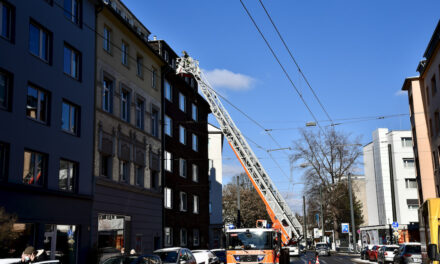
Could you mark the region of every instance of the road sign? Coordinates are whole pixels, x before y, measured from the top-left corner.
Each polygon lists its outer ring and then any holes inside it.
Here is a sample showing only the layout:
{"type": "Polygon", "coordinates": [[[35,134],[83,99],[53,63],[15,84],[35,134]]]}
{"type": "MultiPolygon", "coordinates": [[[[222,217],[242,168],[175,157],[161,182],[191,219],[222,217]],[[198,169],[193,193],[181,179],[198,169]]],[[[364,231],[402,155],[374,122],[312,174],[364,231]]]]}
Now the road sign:
{"type": "Polygon", "coordinates": [[[399,224],[398,226],[398,222],[393,222],[392,225],[393,228],[398,228],[399,224]]]}
{"type": "Polygon", "coordinates": [[[342,223],[341,225],[342,233],[349,233],[349,224],[347,223],[342,223]]]}

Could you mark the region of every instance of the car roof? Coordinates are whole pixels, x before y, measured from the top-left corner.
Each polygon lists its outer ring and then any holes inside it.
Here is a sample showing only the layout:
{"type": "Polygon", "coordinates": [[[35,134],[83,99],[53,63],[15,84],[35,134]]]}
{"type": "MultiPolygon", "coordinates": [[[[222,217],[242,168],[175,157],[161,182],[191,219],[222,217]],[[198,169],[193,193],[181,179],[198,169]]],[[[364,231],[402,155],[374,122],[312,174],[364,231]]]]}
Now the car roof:
{"type": "Polygon", "coordinates": [[[196,249],[198,250],[193,250],[190,252],[195,253],[199,253],[210,252],[210,250],[204,249],[196,249]]]}
{"type": "Polygon", "coordinates": [[[177,251],[184,248],[180,247],[172,247],[170,248],[164,248],[153,251],[156,252],[166,252],[173,251],[177,251]]]}
{"type": "Polygon", "coordinates": [[[225,251],[225,249],[211,249],[212,252],[217,251],[225,251]]]}
{"type": "Polygon", "coordinates": [[[417,242],[408,242],[400,244],[401,245],[421,245],[421,243],[417,242]]]}

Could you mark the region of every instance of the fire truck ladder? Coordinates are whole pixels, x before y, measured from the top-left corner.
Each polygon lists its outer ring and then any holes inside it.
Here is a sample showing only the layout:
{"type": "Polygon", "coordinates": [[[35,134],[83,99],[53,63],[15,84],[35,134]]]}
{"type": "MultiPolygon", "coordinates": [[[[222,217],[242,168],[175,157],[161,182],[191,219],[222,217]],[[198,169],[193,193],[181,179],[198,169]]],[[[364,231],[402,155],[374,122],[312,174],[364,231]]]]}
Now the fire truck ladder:
{"type": "Polygon", "coordinates": [[[275,186],[242,134],[235,124],[227,111],[203,74],[199,67],[199,62],[188,56],[187,52],[183,52],[184,56],[177,59],[177,74],[192,75],[198,83],[199,87],[209,104],[212,112],[220,125],[222,132],[242,165],[251,181],[265,204],[270,217],[274,225],[277,223],[283,234],[282,238],[283,242],[287,244],[291,239],[300,240],[302,235],[302,227],[286,202],[275,186]]]}

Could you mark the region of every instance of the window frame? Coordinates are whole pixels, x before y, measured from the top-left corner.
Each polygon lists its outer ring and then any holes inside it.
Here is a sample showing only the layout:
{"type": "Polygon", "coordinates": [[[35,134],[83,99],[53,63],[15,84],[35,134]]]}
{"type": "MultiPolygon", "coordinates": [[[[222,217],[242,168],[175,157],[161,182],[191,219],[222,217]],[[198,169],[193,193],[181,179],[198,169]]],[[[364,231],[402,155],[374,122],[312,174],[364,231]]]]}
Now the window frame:
{"type": "Polygon", "coordinates": [[[136,58],[136,72],[137,76],[141,78],[142,80],[143,78],[143,57],[139,55],[136,58]]]}
{"type": "Polygon", "coordinates": [[[199,246],[200,244],[200,234],[199,229],[193,229],[193,246],[199,246]]]}
{"type": "Polygon", "coordinates": [[[184,177],[182,178],[187,178],[187,160],[182,158],[179,158],[179,176],[184,177]]]}
{"type": "Polygon", "coordinates": [[[157,71],[155,67],[152,67],[151,74],[152,72],[151,79],[151,85],[152,89],[156,89],[157,87],[157,71]]]}
{"type": "Polygon", "coordinates": [[[412,137],[401,137],[401,141],[402,147],[412,147],[412,137]]]}
{"type": "Polygon", "coordinates": [[[114,87],[115,81],[113,78],[106,76],[103,77],[102,88],[101,108],[101,109],[106,112],[109,113],[113,113],[113,101],[114,87]],[[108,103],[108,109],[106,109],[105,104],[106,103],[108,103]],[[109,83],[109,81],[111,85],[109,86],[105,84],[108,83],[109,83]],[[105,95],[108,94],[108,96],[105,95]],[[106,98],[107,96],[107,100],[106,98]]]}
{"type": "Polygon", "coordinates": [[[67,0],[68,1],[70,1],[70,9],[66,9],[66,1],[64,0],[63,7],[64,11],[64,15],[68,20],[77,25],[81,25],[81,18],[82,18],[81,14],[82,8],[82,4],[80,0],[67,0]],[[77,3],[76,7],[76,11],[77,13],[75,17],[75,14],[75,3],[77,3]]]}
{"type": "Polygon", "coordinates": [[[9,154],[10,144],[0,141],[0,182],[5,181],[8,179],[8,175],[9,169],[8,171],[9,165],[9,154]]]}
{"type": "Polygon", "coordinates": [[[200,151],[199,150],[198,135],[194,133],[192,133],[192,150],[196,152],[200,151]]]}
{"type": "Polygon", "coordinates": [[[77,186],[79,167],[78,162],[75,162],[67,159],[61,158],[60,159],[59,167],[58,184],[58,189],[61,191],[75,193],[77,192],[77,186]],[[61,189],[60,183],[61,179],[60,180],[61,174],[61,163],[64,162],[65,162],[72,166],[72,174],[74,175],[67,175],[67,183],[71,182],[71,188],[67,187],[68,188],[67,190],[61,189]],[[70,178],[70,182],[69,180],[70,178]]]}
{"type": "Polygon", "coordinates": [[[172,246],[173,244],[173,231],[172,227],[164,227],[164,242],[165,246],[172,246]],[[167,235],[168,233],[169,235],[169,240],[168,242],[167,235]]]}
{"type": "Polygon", "coordinates": [[[130,182],[130,162],[122,159],[120,159],[119,162],[119,182],[128,183],[130,182]]]}
{"type": "Polygon", "coordinates": [[[185,228],[181,228],[180,231],[180,245],[183,246],[187,246],[187,239],[188,241],[187,237],[188,239],[187,234],[187,230],[185,228]]]}
{"type": "Polygon", "coordinates": [[[186,192],[181,192],[183,191],[179,192],[179,199],[180,203],[179,208],[181,212],[187,212],[188,207],[187,202],[187,196],[188,196],[186,192]]]}
{"type": "Polygon", "coordinates": [[[79,136],[80,112],[80,107],[76,105],[69,102],[70,101],[63,100],[62,103],[61,127],[62,131],[74,135],[79,136]],[[63,128],[63,119],[64,105],[67,105],[69,108],[69,129],[67,129],[67,130],[63,128]],[[75,110],[73,118],[74,118],[73,123],[73,130],[72,127],[72,119],[71,121],[72,115],[72,108],[76,109],[75,110]]]}
{"type": "Polygon", "coordinates": [[[199,196],[195,195],[193,195],[193,214],[199,214],[200,210],[199,196]]]}
{"type": "Polygon", "coordinates": [[[144,125],[145,121],[144,120],[145,116],[144,111],[145,113],[145,101],[143,98],[137,97],[139,98],[136,98],[135,112],[136,126],[139,129],[144,130],[145,124],[144,125]]]}
{"type": "Polygon", "coordinates": [[[171,137],[173,136],[173,122],[172,118],[167,115],[164,115],[164,129],[165,135],[167,135],[171,137]]]}
{"type": "Polygon", "coordinates": [[[128,61],[129,45],[123,40],[122,39],[121,50],[121,62],[123,65],[128,67],[128,61]]]}
{"type": "Polygon", "coordinates": [[[179,101],[179,108],[182,112],[186,113],[186,96],[180,92],[179,93],[179,97],[178,95],[179,101]]]}
{"type": "Polygon", "coordinates": [[[160,112],[159,108],[153,105],[152,104],[151,111],[151,135],[157,138],[159,138],[159,118],[160,112]]]}
{"type": "Polygon", "coordinates": [[[408,189],[415,189],[413,188],[417,189],[418,187],[417,180],[414,178],[405,178],[405,188],[408,189]]]}
{"type": "Polygon", "coordinates": [[[415,162],[414,158],[403,158],[402,161],[403,159],[403,164],[404,168],[414,168],[415,166],[415,162]],[[411,164],[413,165],[408,165],[411,164]]]}
{"type": "Polygon", "coordinates": [[[112,179],[112,155],[103,153],[101,151],[100,156],[99,174],[100,176],[101,177],[109,179],[112,179]],[[108,175],[103,174],[103,170],[104,166],[103,162],[104,158],[106,160],[105,169],[108,175]]]}
{"type": "Polygon", "coordinates": [[[184,145],[188,144],[187,143],[187,135],[186,128],[184,126],[180,125],[179,126],[179,142],[184,145]]]}
{"type": "Polygon", "coordinates": [[[27,102],[26,103],[26,107],[29,107],[28,103],[29,89],[31,88],[37,91],[37,103],[36,116],[35,118],[29,115],[27,111],[26,112],[26,117],[37,122],[47,125],[49,125],[50,113],[49,115],[50,107],[50,93],[46,90],[39,87],[33,84],[30,83],[26,86],[28,87],[27,92],[26,98],[27,102]],[[44,116],[45,120],[41,120],[41,117],[40,117],[42,109],[41,108],[41,94],[43,94],[46,96],[45,107],[45,114],[44,116]]]}
{"type": "Polygon", "coordinates": [[[12,74],[9,72],[0,68],[0,76],[3,75],[5,79],[5,92],[4,103],[0,103],[0,110],[4,110],[10,112],[11,110],[12,102],[13,82],[13,74],[12,74]]]}
{"type": "Polygon", "coordinates": [[[164,152],[164,167],[165,171],[172,172],[173,172],[173,154],[171,152],[165,151],[164,152]],[[168,164],[169,166],[166,165],[168,164]]]}
{"type": "Polygon", "coordinates": [[[195,182],[199,182],[199,166],[196,164],[192,164],[192,181],[195,182]]]}
{"type": "Polygon", "coordinates": [[[130,90],[126,89],[124,85],[123,87],[121,84],[120,93],[120,118],[124,121],[129,123],[130,121],[130,104],[131,94],[130,90]],[[124,114],[124,109],[125,111],[125,117],[124,114]]]}
{"type": "Polygon", "coordinates": [[[143,187],[144,183],[144,175],[145,167],[141,165],[135,164],[135,179],[134,184],[137,186],[143,187]],[[141,172],[139,175],[139,171],[141,172]]]}
{"type": "Polygon", "coordinates": [[[112,31],[108,26],[104,25],[103,30],[103,49],[110,54],[111,54],[111,39],[112,31]]]}
{"type": "Polygon", "coordinates": [[[76,80],[80,81],[81,79],[81,69],[82,57],[80,52],[69,44],[65,42],[64,41],[63,58],[63,59],[67,58],[65,53],[67,48],[70,52],[70,72],[66,72],[66,63],[64,60],[63,65],[63,72],[68,76],[76,80]],[[75,71],[73,74],[73,69],[75,69],[75,71]]]}
{"type": "Polygon", "coordinates": [[[0,0],[0,38],[1,38],[12,43],[14,43],[15,31],[15,6],[8,2],[3,0],[0,0]],[[6,28],[8,34],[4,34],[3,29],[3,8],[9,9],[8,10],[8,15],[7,22],[8,24],[6,28]]]}
{"type": "Polygon", "coordinates": [[[198,120],[198,108],[196,104],[192,103],[192,119],[197,122],[198,120]]]}
{"type": "MultiPolygon", "coordinates": [[[[26,153],[30,153],[31,154],[30,159],[31,163],[33,159],[36,160],[36,157],[32,158],[32,155],[40,155],[42,159],[41,158],[42,163],[41,170],[42,180],[41,184],[30,183],[26,183],[24,182],[25,174],[24,176],[25,170],[25,158],[24,158],[23,163],[23,173],[21,181],[22,184],[27,185],[40,187],[44,188],[46,185],[48,167],[47,169],[48,160],[48,156],[47,154],[29,149],[25,149],[24,152],[24,157],[25,157],[26,153]]],[[[36,161],[34,164],[29,164],[33,166],[33,174],[32,178],[35,182],[39,180],[38,179],[35,181],[37,170],[37,166],[36,161]]]]}
{"type": "Polygon", "coordinates": [[[173,97],[172,94],[173,88],[171,84],[166,80],[164,81],[165,83],[164,95],[165,99],[166,99],[171,102],[173,101],[173,97]]]}
{"type": "Polygon", "coordinates": [[[51,64],[52,54],[52,32],[50,31],[39,23],[32,19],[31,19],[29,23],[29,38],[28,49],[30,53],[30,54],[49,64],[51,64]],[[38,29],[38,54],[35,54],[31,49],[31,26],[32,26],[37,29],[38,29]],[[47,48],[46,46],[43,50],[43,40],[44,36],[43,33],[45,32],[47,48]],[[43,53],[44,49],[47,55],[47,59],[43,57],[43,53]]]}
{"type": "Polygon", "coordinates": [[[164,190],[164,208],[168,209],[172,209],[173,207],[173,192],[171,188],[167,187],[165,187],[164,190]]]}

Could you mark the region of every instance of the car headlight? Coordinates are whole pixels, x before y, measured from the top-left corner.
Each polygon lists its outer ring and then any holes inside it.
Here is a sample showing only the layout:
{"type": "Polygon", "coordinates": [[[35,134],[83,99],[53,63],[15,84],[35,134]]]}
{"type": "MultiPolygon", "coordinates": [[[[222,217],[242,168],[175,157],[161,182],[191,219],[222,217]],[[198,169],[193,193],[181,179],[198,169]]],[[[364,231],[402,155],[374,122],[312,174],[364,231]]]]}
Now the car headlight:
{"type": "Polygon", "coordinates": [[[234,257],[237,262],[240,261],[240,256],[238,255],[236,256],[234,256],[234,257]]]}
{"type": "Polygon", "coordinates": [[[257,258],[259,262],[264,260],[265,255],[264,257],[264,255],[259,255],[257,258]]]}

